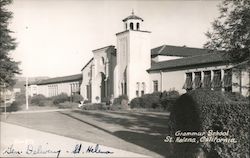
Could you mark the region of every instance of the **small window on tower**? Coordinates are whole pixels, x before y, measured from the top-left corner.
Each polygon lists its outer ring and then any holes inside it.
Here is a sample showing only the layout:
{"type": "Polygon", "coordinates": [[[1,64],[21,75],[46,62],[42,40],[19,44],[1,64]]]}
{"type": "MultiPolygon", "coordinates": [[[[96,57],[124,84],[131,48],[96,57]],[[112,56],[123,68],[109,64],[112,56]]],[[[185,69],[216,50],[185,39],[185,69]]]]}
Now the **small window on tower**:
{"type": "Polygon", "coordinates": [[[133,23],[131,21],[130,25],[130,29],[133,30],[134,28],[133,27],[133,23]]]}
{"type": "Polygon", "coordinates": [[[137,30],[141,29],[140,28],[140,24],[138,22],[136,25],[137,30]]]}

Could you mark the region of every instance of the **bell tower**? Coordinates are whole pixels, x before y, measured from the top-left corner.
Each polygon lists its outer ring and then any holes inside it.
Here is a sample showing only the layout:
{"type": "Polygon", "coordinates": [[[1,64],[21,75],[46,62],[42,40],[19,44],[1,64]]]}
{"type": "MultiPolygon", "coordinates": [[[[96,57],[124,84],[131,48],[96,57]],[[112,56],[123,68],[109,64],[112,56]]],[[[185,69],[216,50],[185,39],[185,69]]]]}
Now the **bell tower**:
{"type": "Polygon", "coordinates": [[[139,30],[141,29],[141,25],[143,21],[143,19],[139,17],[134,14],[134,10],[133,9],[131,15],[124,19],[123,20],[125,28],[125,30],[139,30]]]}
{"type": "Polygon", "coordinates": [[[132,11],[131,15],[122,20],[124,24],[124,30],[116,34],[117,38],[117,64],[115,69],[114,92],[114,97],[118,97],[120,95],[127,95],[130,100],[134,98],[142,95],[149,92],[149,75],[147,71],[150,67],[151,61],[150,63],[151,58],[150,41],[150,32],[142,30],[142,25],[144,21],[141,17],[135,15],[134,11],[132,11]]]}

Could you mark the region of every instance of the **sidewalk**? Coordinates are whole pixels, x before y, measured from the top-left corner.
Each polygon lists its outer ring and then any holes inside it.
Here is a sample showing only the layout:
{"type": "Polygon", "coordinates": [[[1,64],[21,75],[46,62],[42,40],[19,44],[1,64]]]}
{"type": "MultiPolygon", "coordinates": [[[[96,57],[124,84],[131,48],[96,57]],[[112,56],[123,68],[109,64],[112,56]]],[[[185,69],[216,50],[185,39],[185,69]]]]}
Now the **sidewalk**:
{"type": "Polygon", "coordinates": [[[80,141],[75,139],[48,133],[19,126],[3,122],[2,121],[0,125],[1,137],[1,146],[0,150],[1,152],[0,157],[147,157],[147,156],[135,153],[109,147],[89,142],[80,141]]]}

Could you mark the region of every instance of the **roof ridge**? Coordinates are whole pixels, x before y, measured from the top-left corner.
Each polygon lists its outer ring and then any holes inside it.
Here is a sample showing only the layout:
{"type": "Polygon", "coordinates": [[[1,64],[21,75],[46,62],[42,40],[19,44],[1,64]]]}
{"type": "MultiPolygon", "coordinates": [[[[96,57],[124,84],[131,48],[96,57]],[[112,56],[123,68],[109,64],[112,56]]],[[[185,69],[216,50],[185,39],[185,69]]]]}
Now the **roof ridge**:
{"type": "Polygon", "coordinates": [[[164,44],[158,52],[159,55],[165,48],[167,46],[164,44]]]}
{"type": "Polygon", "coordinates": [[[202,56],[207,56],[213,54],[221,54],[217,52],[213,52],[209,53],[203,54],[198,55],[185,57],[176,59],[169,60],[158,62],[157,62],[154,64],[161,63],[172,61],[180,60],[184,60],[187,59],[185,60],[192,58],[196,58],[202,56]]]}

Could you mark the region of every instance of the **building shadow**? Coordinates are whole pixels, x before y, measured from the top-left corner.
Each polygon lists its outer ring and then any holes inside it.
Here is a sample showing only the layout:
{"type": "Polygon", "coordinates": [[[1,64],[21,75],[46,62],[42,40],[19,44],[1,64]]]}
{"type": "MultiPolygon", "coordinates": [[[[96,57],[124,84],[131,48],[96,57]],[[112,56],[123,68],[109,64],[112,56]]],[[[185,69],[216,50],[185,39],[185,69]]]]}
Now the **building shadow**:
{"type": "Polygon", "coordinates": [[[152,113],[146,113],[148,114],[136,112],[105,112],[95,111],[97,112],[89,111],[82,111],[76,110],[72,112],[59,112],[67,116],[92,126],[96,128],[126,141],[134,144],[149,150],[165,157],[169,157],[171,154],[171,144],[164,142],[164,138],[169,134],[169,129],[168,125],[169,115],[164,115],[152,113]],[[101,125],[102,123],[113,125],[123,126],[122,128],[114,131],[109,130],[101,125]],[[84,115],[99,122],[101,124],[97,125],[92,122],[83,119],[80,115],[84,115]]]}

